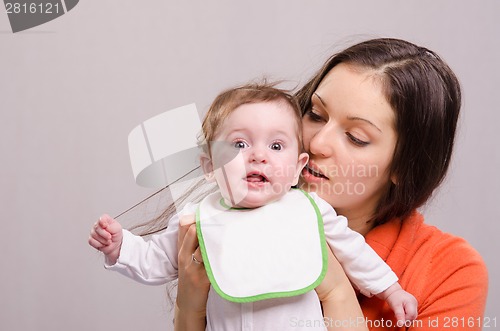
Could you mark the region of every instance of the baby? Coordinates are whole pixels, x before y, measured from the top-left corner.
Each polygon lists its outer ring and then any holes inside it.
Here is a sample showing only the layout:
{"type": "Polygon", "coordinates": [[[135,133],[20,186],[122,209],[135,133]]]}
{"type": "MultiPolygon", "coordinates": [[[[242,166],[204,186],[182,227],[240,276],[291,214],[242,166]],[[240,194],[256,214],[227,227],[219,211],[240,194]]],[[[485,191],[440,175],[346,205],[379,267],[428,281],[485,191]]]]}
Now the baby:
{"type": "Polygon", "coordinates": [[[308,161],[308,155],[302,152],[300,109],[292,97],[283,91],[268,85],[247,85],[223,92],[214,101],[203,121],[204,149],[200,161],[206,179],[217,183],[219,190],[209,195],[200,204],[189,204],[177,215],[170,220],[168,228],[147,241],[122,229],[118,222],[107,216],[102,216],[91,231],[90,245],[104,253],[106,258],[105,267],[146,284],[162,284],[177,278],[177,233],[181,216],[196,213],[197,230],[203,263],[193,257],[195,262],[204,264],[212,286],[207,303],[207,330],[238,330],[250,317],[255,330],[271,329],[276,330],[299,329],[291,324],[291,319],[315,321],[323,319],[320,303],[313,289],[321,282],[326,272],[326,242],[342,265],[353,284],[365,295],[375,295],[389,304],[399,321],[412,320],[418,315],[416,298],[401,288],[394,273],[366,243],[361,235],[349,229],[345,217],[338,216],[331,206],[313,193],[291,188],[297,184],[301,172],[308,161]],[[279,321],[278,316],[289,319],[279,321]]]}

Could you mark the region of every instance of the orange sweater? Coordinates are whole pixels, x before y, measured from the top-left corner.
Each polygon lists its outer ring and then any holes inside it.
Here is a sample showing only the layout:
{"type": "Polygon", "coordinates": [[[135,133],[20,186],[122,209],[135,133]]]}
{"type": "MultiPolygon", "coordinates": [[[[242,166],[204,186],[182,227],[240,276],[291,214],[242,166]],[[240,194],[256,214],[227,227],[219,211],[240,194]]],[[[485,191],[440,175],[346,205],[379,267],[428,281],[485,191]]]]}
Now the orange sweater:
{"type": "Polygon", "coordinates": [[[386,303],[375,297],[369,298],[359,296],[360,303],[365,316],[368,320],[368,327],[372,330],[481,330],[485,321],[483,316],[487,294],[488,279],[486,266],[478,253],[463,239],[440,231],[435,227],[424,224],[422,215],[416,212],[402,222],[398,219],[378,226],[369,232],[366,238],[367,243],[383,258],[398,276],[401,286],[416,297],[418,304],[418,317],[409,328],[396,328],[394,314],[386,303]]]}

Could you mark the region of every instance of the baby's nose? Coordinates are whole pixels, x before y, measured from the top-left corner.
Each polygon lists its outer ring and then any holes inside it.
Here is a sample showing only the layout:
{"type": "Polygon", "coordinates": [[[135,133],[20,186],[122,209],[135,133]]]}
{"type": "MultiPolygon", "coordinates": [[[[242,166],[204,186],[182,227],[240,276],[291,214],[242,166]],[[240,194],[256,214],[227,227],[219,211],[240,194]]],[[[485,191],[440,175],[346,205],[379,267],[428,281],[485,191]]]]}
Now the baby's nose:
{"type": "Polygon", "coordinates": [[[264,148],[260,148],[256,147],[258,148],[253,148],[250,157],[250,161],[253,162],[263,163],[267,163],[267,159],[266,152],[264,148]]]}

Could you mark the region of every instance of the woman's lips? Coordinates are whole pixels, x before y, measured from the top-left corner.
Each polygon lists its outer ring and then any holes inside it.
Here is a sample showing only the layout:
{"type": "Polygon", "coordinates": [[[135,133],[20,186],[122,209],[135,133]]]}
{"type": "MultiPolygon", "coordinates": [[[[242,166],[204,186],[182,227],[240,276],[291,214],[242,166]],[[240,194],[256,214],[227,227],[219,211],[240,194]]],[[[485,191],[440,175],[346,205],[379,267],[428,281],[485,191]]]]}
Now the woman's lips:
{"type": "Polygon", "coordinates": [[[320,172],[315,170],[309,165],[307,165],[302,171],[302,176],[306,182],[320,182],[324,180],[328,180],[328,177],[327,177],[320,172]]]}

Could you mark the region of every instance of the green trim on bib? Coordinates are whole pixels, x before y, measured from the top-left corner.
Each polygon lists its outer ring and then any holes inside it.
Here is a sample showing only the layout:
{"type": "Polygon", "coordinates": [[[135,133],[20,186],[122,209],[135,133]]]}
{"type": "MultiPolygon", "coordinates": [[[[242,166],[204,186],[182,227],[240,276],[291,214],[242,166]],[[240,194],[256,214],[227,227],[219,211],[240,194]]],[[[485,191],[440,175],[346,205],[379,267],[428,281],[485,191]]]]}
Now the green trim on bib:
{"type": "Polygon", "coordinates": [[[222,207],[226,209],[239,210],[244,210],[249,209],[251,208],[239,207],[232,207],[226,204],[223,197],[222,197],[219,202],[222,207]]]}
{"type": "Polygon", "coordinates": [[[196,213],[196,227],[200,250],[202,255],[204,265],[211,284],[219,296],[229,301],[239,303],[247,303],[261,300],[296,296],[304,294],[316,288],[323,280],[326,274],[328,266],[328,257],[322,217],[319,208],[312,197],[306,192],[301,189],[295,188],[291,188],[294,190],[298,190],[304,194],[312,205],[316,213],[319,233],[322,256],[322,267],[319,277],[310,285],[301,289],[290,291],[265,293],[253,296],[241,297],[237,297],[231,296],[222,291],[217,283],[213,274],[209,259],[207,255],[205,243],[201,229],[200,216],[200,207],[198,206],[196,213]]]}

